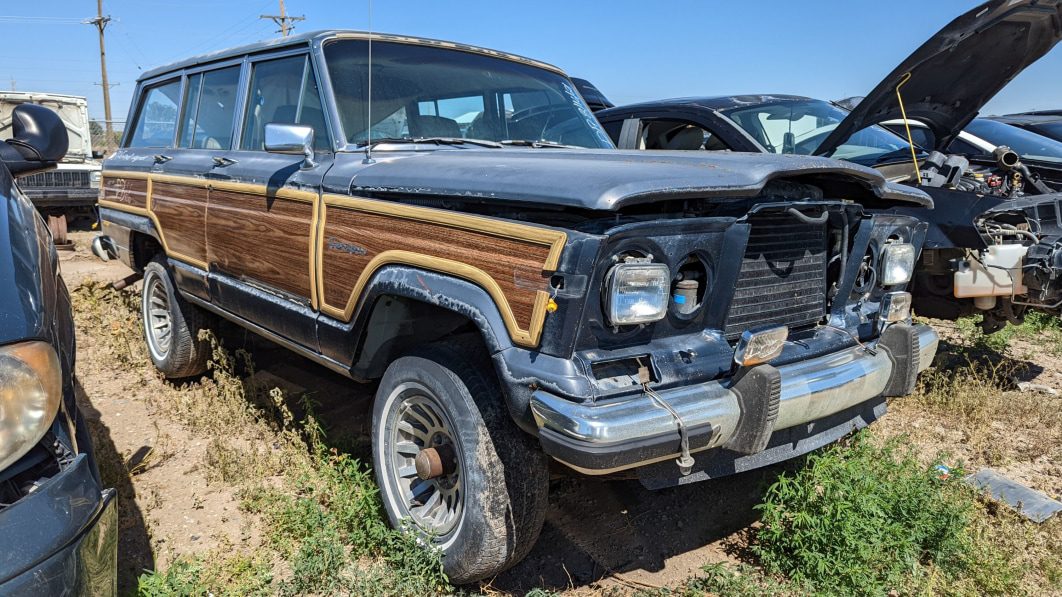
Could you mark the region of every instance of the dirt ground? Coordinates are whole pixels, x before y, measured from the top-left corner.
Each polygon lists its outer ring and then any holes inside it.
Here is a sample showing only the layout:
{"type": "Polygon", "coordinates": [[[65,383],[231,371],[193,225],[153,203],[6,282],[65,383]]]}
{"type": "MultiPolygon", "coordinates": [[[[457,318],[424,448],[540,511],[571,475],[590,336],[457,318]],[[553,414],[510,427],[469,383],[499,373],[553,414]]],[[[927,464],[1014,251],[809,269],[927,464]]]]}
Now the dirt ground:
{"type": "MultiPolygon", "coordinates": [[[[708,563],[736,560],[732,553],[756,518],[754,509],[765,486],[782,470],[781,466],[655,493],[645,490],[639,482],[567,478],[555,480],[545,526],[536,548],[524,561],[492,581],[487,588],[500,592],[521,594],[534,587],[568,590],[571,594],[596,593],[609,588],[619,592],[678,584],[708,563]]],[[[152,406],[152,392],[158,382],[154,371],[123,368],[101,356],[97,348],[107,330],[78,336],[78,373],[82,409],[96,432],[99,461],[128,469],[126,486],[119,487],[121,528],[119,582],[124,594],[135,587],[140,571],[166,567],[176,556],[201,553],[231,545],[255,546],[262,532],[255,518],[241,511],[233,488],[207,480],[203,468],[206,439],[152,406]]],[[[284,389],[315,388],[321,420],[341,423],[348,431],[365,436],[371,388],[362,387],[237,328],[225,328],[219,332],[228,348],[251,348],[260,375],[284,389]]],[[[87,250],[92,233],[73,233],[77,250],[61,253],[62,273],[71,289],[89,278],[111,283],[131,273],[120,263],[100,261],[87,250]]],[[[888,434],[912,431],[930,448],[952,448],[965,442],[950,427],[915,409],[894,408],[879,426],[888,434]]],[[[1058,458],[1046,456],[1039,461],[1006,464],[999,469],[1052,495],[1062,494],[1062,466],[1058,458]]],[[[1030,381],[1055,390],[1060,395],[1043,397],[1062,404],[1062,359],[1039,359],[1015,381],[1030,381]]],[[[1027,434],[1010,435],[1006,441],[1036,441],[1027,434]]],[[[955,458],[978,463],[980,455],[959,453],[955,458]]]]}

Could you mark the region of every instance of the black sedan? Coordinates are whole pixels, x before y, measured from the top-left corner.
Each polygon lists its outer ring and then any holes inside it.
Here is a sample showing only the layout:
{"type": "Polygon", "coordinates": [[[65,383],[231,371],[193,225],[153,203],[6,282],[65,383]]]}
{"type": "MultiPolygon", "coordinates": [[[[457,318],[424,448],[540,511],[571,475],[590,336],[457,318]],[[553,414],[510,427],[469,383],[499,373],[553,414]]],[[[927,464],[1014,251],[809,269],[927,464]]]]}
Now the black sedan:
{"type": "Polygon", "coordinates": [[[46,225],[15,183],[16,177],[50,169],[65,152],[68,141],[65,128],[56,114],[40,106],[25,103],[13,111],[12,139],[0,143],[0,330],[0,595],[113,595],[116,591],[117,524],[115,490],[104,488],[93,456],[91,440],[74,398],[75,337],[69,296],[59,272],[57,255],[46,225]]]}
{"type": "Polygon", "coordinates": [[[994,119],[1053,139],[1062,142],[1062,110],[1043,111],[1031,112],[995,117],[994,119]]]}

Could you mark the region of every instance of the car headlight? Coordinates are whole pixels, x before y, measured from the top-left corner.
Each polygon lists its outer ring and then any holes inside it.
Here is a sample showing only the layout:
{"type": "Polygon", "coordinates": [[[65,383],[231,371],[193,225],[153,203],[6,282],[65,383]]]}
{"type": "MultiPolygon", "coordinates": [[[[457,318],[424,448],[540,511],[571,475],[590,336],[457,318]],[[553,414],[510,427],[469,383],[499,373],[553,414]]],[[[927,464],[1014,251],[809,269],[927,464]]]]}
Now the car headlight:
{"type": "Polygon", "coordinates": [[[33,341],[0,347],[0,470],[5,469],[24,455],[44,436],[57,414],[62,394],[61,366],[55,350],[45,342],[33,341]]]}
{"type": "Polygon", "coordinates": [[[639,260],[616,264],[609,272],[607,276],[608,291],[606,303],[608,320],[612,326],[639,324],[654,322],[664,318],[667,310],[671,275],[669,268],[663,264],[653,264],[639,260]]]}
{"type": "Polygon", "coordinates": [[[902,284],[910,281],[914,269],[916,252],[913,245],[905,243],[889,243],[883,249],[881,281],[882,285],[887,286],[902,284]]]}
{"type": "Polygon", "coordinates": [[[102,175],[100,171],[92,171],[89,175],[90,188],[100,188],[102,175]]]}

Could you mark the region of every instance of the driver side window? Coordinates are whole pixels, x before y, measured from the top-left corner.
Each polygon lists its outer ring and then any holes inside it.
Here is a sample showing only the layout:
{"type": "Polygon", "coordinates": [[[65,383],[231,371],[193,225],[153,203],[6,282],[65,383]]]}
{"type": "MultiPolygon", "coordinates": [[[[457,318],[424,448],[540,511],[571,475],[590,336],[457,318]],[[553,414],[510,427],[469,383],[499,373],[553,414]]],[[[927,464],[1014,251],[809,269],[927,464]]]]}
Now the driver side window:
{"type": "Polygon", "coordinates": [[[252,67],[252,77],[240,148],[244,150],[264,150],[264,130],[267,123],[301,124],[311,126],[314,130],[314,148],[319,151],[328,150],[330,143],[319,91],[311,64],[305,54],[257,62],[252,67]]]}

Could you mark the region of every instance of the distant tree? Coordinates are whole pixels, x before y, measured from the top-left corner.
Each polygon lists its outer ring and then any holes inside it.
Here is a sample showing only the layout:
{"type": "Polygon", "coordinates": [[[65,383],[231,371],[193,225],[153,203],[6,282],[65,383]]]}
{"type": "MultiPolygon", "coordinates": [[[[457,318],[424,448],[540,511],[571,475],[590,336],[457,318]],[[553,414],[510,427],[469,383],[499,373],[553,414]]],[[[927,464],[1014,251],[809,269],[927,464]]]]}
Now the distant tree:
{"type": "Polygon", "coordinates": [[[121,138],[122,132],[114,129],[112,137],[108,143],[106,136],[106,131],[103,123],[96,120],[90,120],[89,125],[92,146],[95,151],[100,151],[108,153],[118,146],[121,138]]]}

